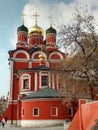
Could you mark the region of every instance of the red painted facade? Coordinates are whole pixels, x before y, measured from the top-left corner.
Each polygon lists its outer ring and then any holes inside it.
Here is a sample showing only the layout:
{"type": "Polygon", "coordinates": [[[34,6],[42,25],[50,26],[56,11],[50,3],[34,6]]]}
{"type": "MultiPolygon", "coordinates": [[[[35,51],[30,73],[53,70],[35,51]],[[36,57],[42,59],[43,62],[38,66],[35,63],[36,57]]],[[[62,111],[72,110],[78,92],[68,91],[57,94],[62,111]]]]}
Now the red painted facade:
{"type": "MultiPolygon", "coordinates": [[[[66,59],[66,55],[61,52],[60,52],[56,46],[56,30],[51,27],[48,30],[46,34],[46,43],[45,43],[43,35],[43,30],[36,25],[31,28],[30,29],[29,33],[28,34],[28,29],[23,25],[17,29],[17,40],[16,49],[9,52],[10,75],[10,93],[8,101],[8,107],[2,117],[7,117],[8,119],[11,123],[12,124],[17,121],[23,121],[24,124],[21,124],[24,126],[25,124],[24,121],[37,120],[43,121],[44,120],[49,120],[53,121],[54,119],[54,123],[55,125],[57,120],[61,123],[62,120],[62,124],[65,119],[72,118],[75,112],[74,105],[73,103],[73,105],[70,110],[71,110],[69,114],[66,105],[62,104],[62,100],[58,97],[55,96],[51,98],[46,95],[42,92],[43,93],[39,93],[44,95],[44,97],[41,96],[43,95],[36,95],[39,97],[34,97],[28,98],[29,95],[33,95],[33,96],[42,90],[43,92],[47,87],[52,89],[49,90],[51,91],[58,90],[58,76],[55,74],[51,73],[50,69],[54,67],[59,64],[60,64],[60,61],[66,59]],[[39,57],[40,54],[40,59],[39,57]]],[[[44,125],[48,125],[45,123],[44,121],[44,125]]],[[[50,95],[51,97],[51,93],[49,93],[50,95]]]]}
{"type": "Polygon", "coordinates": [[[30,119],[28,120],[35,120],[33,119],[40,120],[47,119],[45,120],[54,119],[64,119],[66,118],[67,108],[63,106],[60,100],[44,100],[40,101],[42,100],[36,100],[38,101],[32,100],[34,101],[24,101],[22,104],[22,108],[26,109],[24,110],[24,116],[23,114],[22,119],[26,120],[30,119]],[[31,108],[40,108],[39,116],[34,116],[33,113],[33,109],[31,108]],[[52,107],[57,108],[59,109],[57,113],[57,115],[53,116],[55,115],[52,115],[51,109],[52,107]],[[27,112],[28,110],[28,114],[27,112]],[[26,113],[25,111],[26,110],[26,113]]]}

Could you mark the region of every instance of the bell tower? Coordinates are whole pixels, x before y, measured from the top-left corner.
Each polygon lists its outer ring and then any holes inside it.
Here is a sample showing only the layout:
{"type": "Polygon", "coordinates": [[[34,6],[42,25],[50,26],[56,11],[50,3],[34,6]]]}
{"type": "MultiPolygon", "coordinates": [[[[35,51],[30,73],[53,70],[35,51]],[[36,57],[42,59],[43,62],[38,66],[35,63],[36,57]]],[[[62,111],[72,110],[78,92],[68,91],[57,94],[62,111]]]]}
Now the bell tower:
{"type": "Polygon", "coordinates": [[[27,40],[28,36],[28,29],[24,24],[24,16],[26,15],[22,14],[23,19],[22,17],[23,20],[21,21],[23,21],[21,26],[19,28],[18,26],[17,33],[17,43],[16,47],[18,48],[22,47],[26,47],[27,46],[27,42],[28,38],[27,40]]]}
{"type": "Polygon", "coordinates": [[[49,19],[50,17],[50,26],[46,31],[46,44],[48,48],[55,48],[56,46],[56,31],[52,26],[52,18],[54,17],[50,16],[49,19]]]}

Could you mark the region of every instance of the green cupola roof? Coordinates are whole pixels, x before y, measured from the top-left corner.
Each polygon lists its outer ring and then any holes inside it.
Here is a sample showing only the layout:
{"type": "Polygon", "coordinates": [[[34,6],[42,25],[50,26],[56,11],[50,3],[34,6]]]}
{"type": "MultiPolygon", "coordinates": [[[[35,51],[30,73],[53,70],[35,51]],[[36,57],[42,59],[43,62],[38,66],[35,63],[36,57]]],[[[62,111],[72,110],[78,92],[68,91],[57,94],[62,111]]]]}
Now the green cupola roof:
{"type": "Polygon", "coordinates": [[[56,34],[56,30],[51,26],[49,26],[51,27],[46,30],[46,35],[50,33],[52,33],[56,34]]]}
{"type": "Polygon", "coordinates": [[[28,28],[26,26],[22,25],[19,27],[18,26],[17,32],[22,31],[24,31],[28,33],[28,28]]]}

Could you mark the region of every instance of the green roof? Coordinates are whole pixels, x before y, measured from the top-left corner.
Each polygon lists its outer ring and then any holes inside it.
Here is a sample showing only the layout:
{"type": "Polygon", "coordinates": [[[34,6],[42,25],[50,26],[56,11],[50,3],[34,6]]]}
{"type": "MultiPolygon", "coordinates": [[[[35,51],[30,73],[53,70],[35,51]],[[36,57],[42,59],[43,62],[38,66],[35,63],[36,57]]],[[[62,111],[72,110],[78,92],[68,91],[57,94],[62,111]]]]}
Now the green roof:
{"type": "Polygon", "coordinates": [[[18,26],[17,32],[22,31],[28,32],[28,28],[26,26],[22,25],[19,27],[18,26]]]}
{"type": "Polygon", "coordinates": [[[46,30],[46,34],[52,33],[56,34],[56,30],[54,28],[50,27],[50,28],[46,30]]]}
{"type": "Polygon", "coordinates": [[[59,94],[58,94],[57,90],[55,90],[49,87],[45,88],[44,88],[40,90],[30,94],[30,95],[25,96],[23,99],[27,99],[40,98],[59,98],[59,94]]]}

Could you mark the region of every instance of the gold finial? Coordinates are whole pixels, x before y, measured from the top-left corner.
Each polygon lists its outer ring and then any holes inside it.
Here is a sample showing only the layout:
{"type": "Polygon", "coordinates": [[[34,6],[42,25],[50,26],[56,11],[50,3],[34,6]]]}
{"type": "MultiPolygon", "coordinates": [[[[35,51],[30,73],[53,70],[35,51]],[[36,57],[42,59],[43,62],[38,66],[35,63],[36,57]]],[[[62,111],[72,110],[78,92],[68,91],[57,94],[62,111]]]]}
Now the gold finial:
{"type": "Polygon", "coordinates": [[[44,57],[45,58],[43,54],[40,54],[39,57],[40,61],[44,61],[44,57]]]}
{"type": "Polygon", "coordinates": [[[48,17],[50,21],[50,25],[52,28],[53,21],[53,17],[51,16],[48,17]]]}
{"type": "Polygon", "coordinates": [[[44,57],[45,58],[42,52],[42,44],[41,47],[41,54],[39,56],[40,61],[44,61],[44,57]]]}
{"type": "Polygon", "coordinates": [[[24,18],[26,15],[25,16],[24,11],[21,16],[22,16],[22,23],[24,26],[24,18]]]}
{"type": "Polygon", "coordinates": [[[41,15],[36,14],[38,13],[36,11],[35,14],[32,15],[35,17],[35,25],[37,25],[37,18],[41,15]]]}

